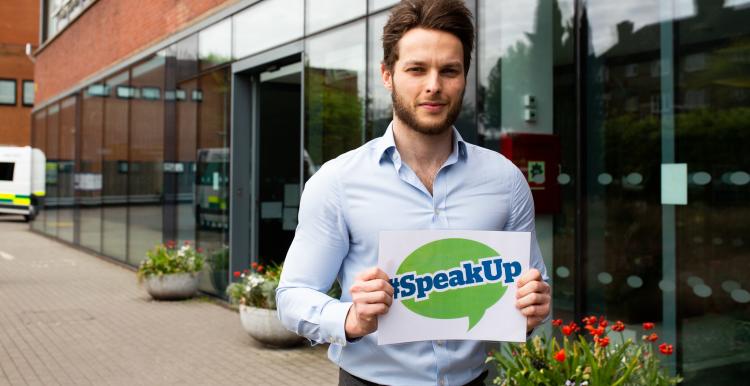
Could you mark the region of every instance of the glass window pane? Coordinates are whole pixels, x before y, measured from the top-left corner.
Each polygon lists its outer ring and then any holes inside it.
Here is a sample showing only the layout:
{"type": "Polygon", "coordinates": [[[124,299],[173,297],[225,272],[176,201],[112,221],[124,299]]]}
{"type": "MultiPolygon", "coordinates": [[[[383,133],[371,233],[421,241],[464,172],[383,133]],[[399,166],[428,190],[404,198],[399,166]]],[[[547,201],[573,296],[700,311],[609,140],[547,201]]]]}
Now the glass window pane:
{"type": "MultiPolygon", "coordinates": [[[[128,264],[138,265],[145,256],[147,251],[162,242],[162,211],[164,194],[163,175],[164,131],[164,104],[162,100],[146,99],[142,94],[140,98],[132,99],[130,103],[130,132],[128,178],[128,264]]],[[[132,69],[131,86],[136,89],[147,87],[163,88],[165,55],[160,52],[132,69]]]]}
{"type": "Polygon", "coordinates": [[[32,81],[25,80],[27,81],[23,81],[23,102],[24,106],[33,106],[34,102],[35,94],[35,83],[32,81]]]}
{"type": "Polygon", "coordinates": [[[308,170],[316,170],[322,163],[359,146],[364,143],[365,136],[363,124],[364,120],[366,39],[365,22],[361,21],[307,40],[306,45],[307,61],[305,69],[305,113],[306,121],[305,150],[312,165],[305,167],[305,179],[309,178],[308,170]]]}
{"type": "Polygon", "coordinates": [[[294,40],[303,36],[304,22],[304,0],[265,0],[233,16],[234,44],[234,57],[241,58],[290,41],[294,40]]]}
{"type": "Polygon", "coordinates": [[[368,103],[367,133],[366,141],[383,135],[393,116],[390,93],[385,87],[382,80],[381,71],[381,65],[383,58],[382,38],[383,28],[388,19],[389,13],[382,13],[368,17],[368,53],[369,61],[367,69],[368,89],[367,103],[368,103]]]}
{"type": "Polygon", "coordinates": [[[59,136],[59,153],[57,178],[58,192],[58,237],[64,240],[72,243],[74,239],[74,172],[76,128],[76,97],[72,96],[61,101],[59,136]]]}
{"type": "Polygon", "coordinates": [[[198,71],[198,34],[194,34],[173,45],[168,52],[168,57],[174,57],[176,61],[176,80],[178,83],[183,81],[188,78],[191,78],[197,75],[198,71]]]}
{"type": "Polygon", "coordinates": [[[102,166],[103,170],[102,209],[102,252],[111,257],[124,261],[126,257],[127,237],[128,154],[128,130],[129,118],[128,100],[115,97],[115,91],[118,86],[129,86],[129,73],[126,71],[106,80],[106,89],[111,92],[105,101],[103,151],[102,166]]]}
{"type": "Polygon", "coordinates": [[[76,187],[76,195],[79,207],[79,241],[81,245],[96,251],[101,251],[101,205],[102,183],[103,179],[102,170],[102,142],[103,138],[104,98],[100,96],[91,94],[85,89],[82,94],[80,141],[81,146],[76,187]]]}
{"type": "Polygon", "coordinates": [[[398,0],[369,0],[369,12],[375,12],[391,6],[394,5],[400,1],[398,0]]]}
{"type": "Polygon", "coordinates": [[[55,237],[57,236],[58,224],[57,211],[59,206],[58,191],[58,166],[60,154],[59,151],[59,104],[56,103],[47,108],[47,139],[46,143],[47,147],[46,174],[46,193],[45,208],[47,212],[45,228],[45,233],[55,237]]]}
{"type": "MultiPolygon", "coordinates": [[[[681,329],[679,346],[682,350],[682,367],[686,385],[739,385],[750,373],[750,334],[750,282],[745,267],[750,253],[750,241],[747,237],[750,220],[750,154],[746,149],[750,141],[750,46],[750,3],[746,0],[716,1],[675,2],[674,41],[674,69],[669,69],[664,61],[631,60],[640,67],[637,78],[659,83],[661,78],[673,72],[674,86],[674,162],[688,164],[687,205],[675,206],[671,224],[675,244],[677,323],[681,329]]],[[[662,105],[665,98],[655,93],[649,96],[648,106],[662,115],[670,111],[662,105]]],[[[631,40],[637,41],[656,25],[635,28],[631,40]]],[[[662,138],[669,134],[662,129],[662,138]]]]}
{"type": "MultiPolygon", "coordinates": [[[[576,204],[574,174],[577,156],[575,111],[574,98],[576,88],[573,61],[573,0],[523,2],[516,0],[479,0],[476,11],[478,36],[476,61],[477,87],[477,144],[495,151],[501,151],[501,141],[527,140],[528,149],[544,149],[544,162],[543,171],[550,183],[534,186],[532,192],[536,207],[536,232],[552,284],[556,318],[572,319],[574,315],[574,282],[576,204]],[[526,110],[537,112],[537,120],[527,120],[526,110]],[[524,102],[524,95],[534,96],[533,106],[524,102]]],[[[521,170],[528,174],[528,154],[506,154],[521,170]]]]}
{"type": "Polygon", "coordinates": [[[16,80],[0,79],[0,105],[16,105],[16,80]]]}
{"type": "Polygon", "coordinates": [[[199,50],[200,68],[201,70],[230,61],[232,57],[231,53],[232,49],[231,44],[231,19],[228,18],[199,32],[198,36],[199,42],[198,46],[199,50]]]}
{"type": "MultiPolygon", "coordinates": [[[[42,110],[33,114],[31,146],[35,149],[41,150],[46,159],[46,138],[47,134],[46,127],[46,110],[42,110]]],[[[38,200],[35,205],[38,213],[32,224],[32,229],[41,232],[45,232],[46,210],[44,211],[46,195],[46,163],[45,168],[44,175],[40,177],[35,174],[31,175],[35,182],[40,179],[44,184],[45,192],[34,192],[34,198],[32,199],[38,200]]],[[[36,174],[36,169],[31,171],[36,174]]]]}
{"type": "Polygon", "coordinates": [[[306,24],[307,34],[313,33],[332,26],[360,16],[366,14],[366,0],[307,0],[306,8],[307,16],[306,24]]]}
{"type": "Polygon", "coordinates": [[[203,97],[197,102],[199,113],[195,154],[190,156],[195,158],[194,190],[194,216],[196,223],[196,241],[215,262],[208,282],[205,277],[200,284],[200,288],[222,294],[228,278],[228,254],[230,197],[229,192],[230,144],[229,128],[230,120],[230,68],[223,68],[203,75],[198,80],[203,97]]]}

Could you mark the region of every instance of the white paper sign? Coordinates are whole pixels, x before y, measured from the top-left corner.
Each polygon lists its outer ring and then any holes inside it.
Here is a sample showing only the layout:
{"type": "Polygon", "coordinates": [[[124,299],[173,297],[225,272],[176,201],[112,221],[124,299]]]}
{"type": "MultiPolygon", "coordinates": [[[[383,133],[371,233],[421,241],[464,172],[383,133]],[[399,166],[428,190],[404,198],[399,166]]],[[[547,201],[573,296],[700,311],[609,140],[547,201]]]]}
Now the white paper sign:
{"type": "Polygon", "coordinates": [[[526,339],[526,319],[515,306],[516,280],[529,269],[530,232],[468,231],[384,231],[380,233],[379,266],[389,277],[394,288],[394,300],[389,312],[378,319],[378,345],[428,340],[480,340],[522,342],[526,339]]]}

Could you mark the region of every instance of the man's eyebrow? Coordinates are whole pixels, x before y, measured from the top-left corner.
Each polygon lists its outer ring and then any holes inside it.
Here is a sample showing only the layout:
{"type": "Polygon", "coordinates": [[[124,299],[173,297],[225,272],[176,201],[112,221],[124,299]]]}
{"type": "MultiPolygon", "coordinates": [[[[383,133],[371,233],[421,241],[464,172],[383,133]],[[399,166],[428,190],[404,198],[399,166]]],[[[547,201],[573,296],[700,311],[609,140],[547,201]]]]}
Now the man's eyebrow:
{"type": "MultiPolygon", "coordinates": [[[[403,63],[403,66],[418,65],[424,66],[426,62],[421,60],[408,60],[403,63]]],[[[460,61],[450,61],[452,62],[445,63],[440,66],[442,67],[462,67],[462,62],[460,61]]]]}

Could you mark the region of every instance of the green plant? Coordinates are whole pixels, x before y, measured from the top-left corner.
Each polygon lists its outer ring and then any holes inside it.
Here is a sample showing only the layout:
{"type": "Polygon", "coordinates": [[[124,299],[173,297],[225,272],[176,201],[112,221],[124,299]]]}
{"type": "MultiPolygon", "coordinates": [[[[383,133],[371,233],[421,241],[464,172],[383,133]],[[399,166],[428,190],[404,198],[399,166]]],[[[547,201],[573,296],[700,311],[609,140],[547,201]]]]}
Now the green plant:
{"type": "Polygon", "coordinates": [[[200,248],[194,248],[187,240],[181,247],[177,248],[175,242],[171,240],[156,246],[151,250],[147,252],[147,258],[141,262],[137,272],[138,281],[142,281],[145,278],[151,276],[160,276],[168,274],[181,273],[196,273],[202,270],[205,259],[200,248]]]}
{"type": "MultiPolygon", "coordinates": [[[[275,294],[276,289],[279,283],[283,266],[276,264],[266,266],[254,262],[249,269],[242,271],[235,271],[232,276],[240,281],[232,283],[227,287],[226,292],[232,304],[249,306],[268,309],[276,309],[275,294]]],[[[332,297],[337,298],[341,297],[341,289],[337,281],[335,282],[327,294],[332,297]]]]}
{"type": "Polygon", "coordinates": [[[226,288],[226,293],[233,304],[243,305],[268,309],[276,309],[275,295],[275,291],[278,286],[281,274],[282,266],[274,264],[268,267],[254,262],[251,265],[251,270],[237,271],[233,273],[234,278],[241,279],[237,282],[232,283],[226,288]]]}
{"type": "MultiPolygon", "coordinates": [[[[660,364],[660,360],[654,347],[659,335],[655,333],[645,335],[637,342],[625,338],[622,332],[625,328],[624,322],[618,321],[611,325],[605,318],[591,316],[583,319],[585,328],[592,340],[587,339],[575,322],[565,324],[559,319],[553,321],[553,326],[558,327],[562,334],[562,346],[557,339],[535,337],[523,344],[506,344],[503,352],[491,353],[488,361],[496,362],[499,376],[493,382],[499,385],[559,385],[575,386],[588,385],[611,385],[615,386],[636,385],[675,385],[683,380],[678,376],[670,376],[660,364]],[[611,343],[608,333],[617,332],[622,343],[611,343]]],[[[659,355],[672,355],[673,346],[662,342],[658,347],[659,355]]],[[[643,323],[644,330],[654,329],[653,323],[643,323]]]]}

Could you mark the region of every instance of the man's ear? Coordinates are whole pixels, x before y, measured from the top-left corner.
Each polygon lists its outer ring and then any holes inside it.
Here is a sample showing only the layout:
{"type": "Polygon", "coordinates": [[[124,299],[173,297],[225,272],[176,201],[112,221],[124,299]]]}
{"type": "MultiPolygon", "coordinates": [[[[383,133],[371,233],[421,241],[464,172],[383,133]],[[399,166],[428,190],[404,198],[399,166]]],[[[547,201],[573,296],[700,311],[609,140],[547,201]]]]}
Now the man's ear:
{"type": "Polygon", "coordinates": [[[391,70],[389,70],[384,62],[381,62],[381,75],[384,87],[388,90],[392,92],[393,90],[393,85],[392,81],[393,75],[391,70]]]}

